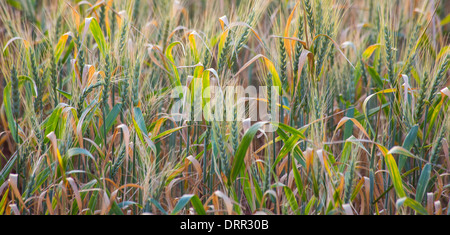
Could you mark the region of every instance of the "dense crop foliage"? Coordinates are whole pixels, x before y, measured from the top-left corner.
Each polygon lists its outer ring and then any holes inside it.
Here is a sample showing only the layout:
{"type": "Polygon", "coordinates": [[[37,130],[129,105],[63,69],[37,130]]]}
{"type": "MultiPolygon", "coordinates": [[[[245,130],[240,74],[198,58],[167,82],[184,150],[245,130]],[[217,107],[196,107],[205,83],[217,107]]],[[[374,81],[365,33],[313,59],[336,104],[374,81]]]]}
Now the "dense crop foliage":
{"type": "Polygon", "coordinates": [[[0,76],[1,80],[0,143],[0,214],[450,214],[449,84],[450,50],[448,43],[450,16],[449,1],[405,0],[391,1],[361,0],[237,0],[222,1],[122,0],[97,1],[61,0],[1,0],[0,5],[0,76]],[[241,99],[222,89],[222,93],[210,93],[209,87],[275,87],[258,90],[258,106],[249,97],[241,99]],[[195,118],[198,108],[209,104],[213,100],[227,104],[226,109],[221,110],[214,106],[214,114],[221,119],[195,118]],[[279,110],[268,120],[247,118],[257,109],[279,110]],[[172,112],[180,103],[183,111],[178,116],[172,112]],[[180,86],[188,86],[190,93],[184,91],[180,86]]]}

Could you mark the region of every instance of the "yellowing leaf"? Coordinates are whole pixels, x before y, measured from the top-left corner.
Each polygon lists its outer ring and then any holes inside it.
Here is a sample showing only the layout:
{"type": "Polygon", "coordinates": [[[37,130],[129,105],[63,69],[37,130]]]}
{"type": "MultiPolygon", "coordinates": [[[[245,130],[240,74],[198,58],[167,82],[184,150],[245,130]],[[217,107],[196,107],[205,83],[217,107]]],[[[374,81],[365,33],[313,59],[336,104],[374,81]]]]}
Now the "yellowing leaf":
{"type": "Polygon", "coordinates": [[[47,137],[50,141],[52,146],[52,152],[56,160],[59,164],[60,169],[63,176],[63,180],[66,181],[65,173],[63,165],[63,162],[59,151],[57,145],[57,139],[55,134],[53,131],[47,135],[47,137]]]}
{"type": "Polygon", "coordinates": [[[366,60],[370,58],[374,51],[380,47],[382,45],[378,44],[375,44],[370,46],[363,52],[362,56],[363,60],[366,60]]]}
{"type": "Polygon", "coordinates": [[[55,62],[59,61],[59,59],[63,51],[66,44],[67,40],[69,36],[73,37],[73,34],[70,32],[68,32],[66,33],[60,37],[56,46],[55,55],[55,62]]]}
{"type": "Polygon", "coordinates": [[[336,130],[338,129],[348,121],[350,120],[351,121],[362,131],[365,136],[369,138],[369,136],[362,125],[356,120],[357,119],[347,117],[343,117],[339,122],[336,128],[336,130]]]}
{"type": "MultiPolygon", "coordinates": [[[[288,37],[289,35],[289,28],[291,24],[295,11],[297,7],[300,2],[301,1],[297,1],[297,2],[292,11],[287,21],[284,33],[284,37],[288,37]]],[[[291,48],[292,42],[286,39],[284,41],[286,50],[288,54],[288,55],[291,59],[291,48]]]]}
{"type": "Polygon", "coordinates": [[[195,63],[198,63],[199,61],[199,57],[197,49],[197,47],[195,39],[195,34],[191,33],[190,33],[188,38],[190,43],[191,51],[193,52],[195,60],[195,63]]]}
{"type": "Polygon", "coordinates": [[[274,65],[267,57],[264,57],[264,61],[266,65],[267,68],[272,75],[273,83],[274,86],[278,88],[278,92],[281,93],[282,85],[281,81],[274,65]]]}

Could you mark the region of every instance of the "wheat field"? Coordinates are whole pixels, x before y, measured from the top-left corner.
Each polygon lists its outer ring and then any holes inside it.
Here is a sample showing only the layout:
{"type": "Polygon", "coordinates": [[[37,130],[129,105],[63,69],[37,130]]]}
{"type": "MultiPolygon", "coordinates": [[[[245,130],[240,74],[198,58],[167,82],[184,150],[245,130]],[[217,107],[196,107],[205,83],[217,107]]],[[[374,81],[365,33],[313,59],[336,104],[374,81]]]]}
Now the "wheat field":
{"type": "Polygon", "coordinates": [[[95,215],[177,214],[188,215],[379,215],[450,214],[450,117],[449,113],[450,23],[450,1],[444,0],[213,0],[99,0],[1,0],[0,5],[0,85],[1,89],[0,132],[0,215],[95,215]]]}

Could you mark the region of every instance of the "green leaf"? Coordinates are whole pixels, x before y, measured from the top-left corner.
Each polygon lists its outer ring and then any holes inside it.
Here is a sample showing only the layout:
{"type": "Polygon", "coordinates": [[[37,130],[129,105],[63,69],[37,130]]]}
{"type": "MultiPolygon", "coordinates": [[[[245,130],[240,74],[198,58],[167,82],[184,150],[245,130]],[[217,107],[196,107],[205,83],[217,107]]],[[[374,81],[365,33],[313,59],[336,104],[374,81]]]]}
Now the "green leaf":
{"type": "Polygon", "coordinates": [[[316,201],[317,200],[315,196],[312,196],[305,209],[305,214],[308,215],[313,207],[314,205],[315,207],[316,201]]]}
{"type": "Polygon", "coordinates": [[[182,129],[184,127],[175,127],[177,128],[173,128],[163,132],[151,138],[153,141],[168,135],[172,133],[182,129]]]}
{"type": "Polygon", "coordinates": [[[141,131],[146,135],[148,135],[147,129],[145,123],[145,122],[141,109],[139,107],[135,107],[134,110],[134,119],[136,122],[140,130],[141,131]]]}
{"type": "Polygon", "coordinates": [[[287,199],[293,212],[296,213],[298,210],[298,204],[294,195],[289,187],[285,186],[284,185],[284,190],[286,195],[286,199],[287,199]]]}
{"type": "MultiPolygon", "coordinates": [[[[305,159],[303,155],[302,151],[298,145],[295,145],[293,149],[294,157],[302,166],[306,167],[305,159]]],[[[277,142],[279,138],[280,139],[285,142],[287,142],[289,138],[289,136],[283,131],[281,130],[284,128],[278,128],[277,131],[279,137],[277,137],[277,142]]],[[[304,127],[299,130],[306,130],[306,128],[307,126],[304,127]]],[[[290,127],[291,129],[296,130],[295,128],[290,127]]],[[[282,127],[282,125],[279,125],[279,127],[282,127]]]]}
{"type": "Polygon", "coordinates": [[[181,211],[187,204],[190,200],[192,204],[197,213],[202,215],[206,214],[202,205],[199,199],[196,195],[192,194],[186,194],[181,197],[173,210],[171,214],[174,215],[181,211]]]}
{"type": "Polygon", "coordinates": [[[8,177],[12,168],[15,164],[16,161],[18,157],[18,154],[14,154],[14,156],[8,160],[8,161],[5,166],[4,165],[0,173],[0,187],[3,184],[8,177]]]}
{"type": "Polygon", "coordinates": [[[2,194],[4,194],[0,202],[0,215],[3,215],[4,211],[6,208],[5,204],[7,197],[8,199],[9,192],[9,188],[7,188],[5,192],[2,194]]]}
{"type": "Polygon", "coordinates": [[[24,75],[20,75],[19,77],[18,75],[19,83],[19,87],[22,87],[25,82],[29,82],[32,86],[33,87],[32,91],[32,95],[35,97],[36,97],[38,92],[37,87],[34,80],[29,77],[24,75]]]}
{"type": "Polygon", "coordinates": [[[406,197],[406,194],[404,190],[402,180],[399,172],[398,167],[396,163],[394,158],[393,158],[392,154],[388,153],[385,157],[386,166],[387,166],[393,183],[395,190],[398,196],[398,197],[403,198],[401,197],[406,197]]]}
{"type": "Polygon", "coordinates": [[[415,200],[420,203],[421,203],[426,192],[427,187],[430,177],[431,173],[431,169],[432,167],[430,163],[427,163],[423,168],[418,183],[416,191],[415,200]]]}
{"type": "Polygon", "coordinates": [[[159,202],[152,198],[149,199],[150,203],[154,204],[156,207],[157,208],[165,215],[169,215],[168,214],[160,204],[159,202]]]}
{"type": "Polygon", "coordinates": [[[269,122],[259,122],[257,123],[256,123],[247,130],[242,139],[236,152],[235,158],[234,159],[232,168],[229,183],[230,181],[230,183],[235,181],[240,171],[244,161],[244,158],[249,146],[258,130],[263,126],[269,122]]]}
{"type": "Polygon", "coordinates": [[[11,101],[12,94],[11,93],[11,82],[8,82],[4,89],[3,94],[4,99],[3,100],[5,111],[8,123],[9,129],[11,132],[12,137],[13,137],[16,142],[19,142],[17,138],[16,140],[17,132],[16,123],[13,116],[12,112],[11,101]]]}
{"type": "Polygon", "coordinates": [[[118,203],[118,207],[124,209],[129,206],[132,205],[137,204],[136,202],[132,201],[126,201],[118,203]]]}
{"type": "Polygon", "coordinates": [[[45,136],[46,136],[53,131],[55,131],[58,124],[59,119],[63,108],[61,107],[63,106],[58,105],[53,111],[52,113],[45,124],[45,136]]]}
{"type": "MultiPolygon", "coordinates": [[[[20,138],[20,136],[16,134],[18,131],[16,125],[16,121],[15,121],[12,113],[12,109],[11,98],[12,97],[11,90],[11,82],[8,82],[5,87],[3,93],[3,97],[4,97],[3,101],[4,107],[9,129],[13,138],[16,143],[17,143],[21,142],[15,137],[20,138]]],[[[31,78],[27,76],[22,75],[18,77],[19,81],[19,88],[22,87],[25,82],[29,82],[32,86],[33,87],[32,92],[33,96],[36,96],[37,92],[36,84],[35,83],[31,78]]]]}
{"type": "Polygon", "coordinates": [[[277,126],[287,132],[291,133],[292,135],[296,135],[300,138],[302,139],[306,139],[306,136],[305,138],[304,134],[308,126],[305,126],[299,129],[296,129],[292,127],[282,123],[273,123],[271,124],[277,126]]]}
{"type": "Polygon", "coordinates": [[[142,143],[147,143],[151,149],[155,154],[157,153],[157,149],[153,141],[153,140],[148,137],[148,133],[142,113],[140,108],[135,106],[134,111],[133,124],[135,128],[136,132],[139,138],[142,143]]]}
{"type": "MultiPolygon", "coordinates": [[[[420,126],[416,125],[412,127],[405,139],[402,146],[403,146],[404,149],[410,151],[413,146],[417,138],[419,127],[420,126]]],[[[399,160],[399,170],[401,171],[403,168],[405,164],[407,158],[403,155],[400,155],[399,160]]]]}
{"type": "Polygon", "coordinates": [[[103,57],[105,57],[105,56],[107,49],[107,44],[100,26],[95,18],[88,18],[87,17],[86,22],[90,20],[89,28],[93,36],[103,57]]]}
{"type": "Polygon", "coordinates": [[[77,155],[86,155],[91,158],[95,161],[95,160],[91,153],[85,149],[79,148],[72,148],[67,151],[67,155],[70,157],[77,155]]]}
{"type": "Polygon", "coordinates": [[[106,119],[106,120],[100,129],[102,136],[105,136],[105,131],[103,125],[107,126],[106,127],[106,134],[110,130],[114,123],[121,110],[121,108],[122,104],[118,103],[120,104],[116,104],[107,116],[106,119]]]}
{"type": "Polygon", "coordinates": [[[419,203],[413,199],[405,197],[404,197],[397,200],[396,205],[397,207],[401,207],[404,204],[409,207],[411,208],[418,213],[422,215],[428,215],[428,213],[424,207],[419,203]]]}
{"type": "MultiPolygon", "coordinates": [[[[50,171],[50,167],[47,167],[37,175],[34,186],[31,191],[31,194],[35,193],[38,189],[40,189],[42,185],[48,178],[51,172],[50,171]]],[[[67,172],[67,176],[68,174],[70,172],[67,172]]]]}
{"type": "MultiPolygon", "coordinates": [[[[365,99],[362,106],[362,110],[370,130],[372,134],[376,132],[374,130],[370,123],[369,117],[367,111],[366,113],[367,108],[366,108],[368,103],[371,98],[379,94],[382,94],[395,92],[395,89],[385,89],[387,90],[382,90],[370,95],[367,97],[365,99]]],[[[379,106],[378,109],[380,109],[379,106]]]]}
{"type": "Polygon", "coordinates": [[[383,87],[383,83],[381,78],[377,71],[376,71],[374,67],[368,66],[367,65],[367,70],[373,79],[376,84],[378,88],[382,89],[383,87]]]}
{"type": "Polygon", "coordinates": [[[254,198],[252,190],[251,183],[249,179],[249,176],[247,172],[244,172],[245,176],[240,178],[243,186],[242,188],[246,198],[247,202],[249,202],[248,204],[252,211],[255,209],[254,198]]]}
{"type": "MultiPolygon", "coordinates": [[[[352,135],[353,131],[353,123],[347,122],[345,125],[344,130],[344,134],[343,139],[345,140],[349,138],[352,135]]],[[[354,118],[354,114],[355,110],[354,106],[349,106],[347,111],[346,113],[346,117],[353,118],[354,118]]]]}
{"type": "Polygon", "coordinates": [[[67,151],[67,155],[69,158],[78,155],[85,155],[91,159],[95,166],[98,171],[98,166],[96,161],[94,157],[88,150],[80,148],[72,148],[67,151]]]}
{"type": "Polygon", "coordinates": [[[441,26],[443,26],[449,23],[450,23],[450,14],[449,14],[441,21],[440,25],[441,23],[441,26]]]}
{"type": "Polygon", "coordinates": [[[272,167],[273,169],[278,163],[278,162],[290,152],[292,151],[295,146],[296,146],[298,141],[300,138],[300,136],[292,135],[294,136],[288,137],[290,138],[286,141],[285,141],[283,146],[279,152],[279,153],[272,167]]]}
{"type": "Polygon", "coordinates": [[[11,6],[17,9],[18,10],[22,10],[22,5],[20,1],[14,0],[7,0],[6,2],[11,6]]]}
{"type": "Polygon", "coordinates": [[[405,139],[403,144],[403,148],[407,150],[410,150],[413,146],[416,140],[419,127],[420,126],[416,125],[414,126],[413,126],[405,139]]]}
{"type": "Polygon", "coordinates": [[[69,93],[59,89],[56,90],[65,97],[70,100],[72,99],[72,95],[69,93]]]}
{"type": "Polygon", "coordinates": [[[206,215],[206,211],[205,211],[201,201],[200,200],[197,195],[194,195],[191,199],[191,203],[193,206],[198,215],[206,215]]]}
{"type": "MultiPolygon", "coordinates": [[[[439,102],[434,108],[432,112],[431,112],[427,118],[427,124],[429,127],[433,127],[435,122],[437,119],[437,118],[441,112],[441,107],[442,109],[443,102],[439,102]]],[[[427,139],[432,130],[435,130],[432,128],[428,128],[428,129],[426,132],[425,139],[427,139]]]]}
{"type": "Polygon", "coordinates": [[[301,197],[303,201],[306,201],[306,196],[303,184],[301,178],[301,176],[299,172],[295,163],[295,161],[292,161],[292,167],[294,175],[294,179],[297,187],[298,193],[301,197]]]}
{"type": "MultiPolygon", "coordinates": [[[[371,117],[376,114],[380,111],[380,107],[373,107],[375,108],[371,108],[368,112],[364,113],[359,113],[359,114],[355,116],[355,119],[361,123],[367,114],[367,117],[371,117]]],[[[386,103],[381,106],[381,109],[383,109],[390,105],[390,103],[386,103]]]]}
{"type": "Polygon", "coordinates": [[[116,215],[123,215],[123,213],[116,201],[114,201],[109,212],[109,214],[116,215]]]}
{"type": "Polygon", "coordinates": [[[398,154],[402,155],[416,159],[420,159],[417,157],[409,151],[403,148],[404,147],[394,146],[394,147],[390,149],[388,153],[391,154],[398,154]]]}

